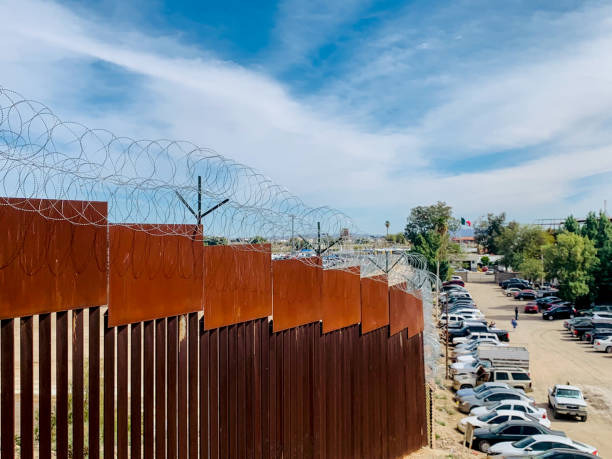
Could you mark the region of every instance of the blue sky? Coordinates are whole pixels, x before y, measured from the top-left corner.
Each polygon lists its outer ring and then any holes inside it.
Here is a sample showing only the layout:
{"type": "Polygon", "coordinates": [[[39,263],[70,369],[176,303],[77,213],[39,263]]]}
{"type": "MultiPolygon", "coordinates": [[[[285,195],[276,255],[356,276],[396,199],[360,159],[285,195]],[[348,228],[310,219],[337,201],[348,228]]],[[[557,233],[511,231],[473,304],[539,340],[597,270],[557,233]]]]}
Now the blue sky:
{"type": "Polygon", "coordinates": [[[411,207],[443,200],[453,205],[456,215],[475,220],[488,212],[503,212],[523,222],[595,211],[612,198],[612,60],[612,5],[602,1],[397,1],[351,0],[255,2],[138,1],[44,2],[33,0],[0,0],[0,84],[50,105],[59,116],[135,138],[172,138],[188,140],[258,169],[311,204],[335,206],[352,216],[363,231],[384,233],[384,220],[390,219],[392,232],[401,230],[411,207]]]}

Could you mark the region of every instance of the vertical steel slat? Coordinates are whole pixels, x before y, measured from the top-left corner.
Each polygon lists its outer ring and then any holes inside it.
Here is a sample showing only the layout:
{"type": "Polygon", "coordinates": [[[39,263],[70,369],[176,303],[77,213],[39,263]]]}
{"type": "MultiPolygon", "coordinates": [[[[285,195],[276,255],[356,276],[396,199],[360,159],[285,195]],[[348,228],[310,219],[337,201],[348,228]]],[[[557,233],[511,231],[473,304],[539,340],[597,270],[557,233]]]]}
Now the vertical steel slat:
{"type": "Polygon", "coordinates": [[[68,314],[66,311],[56,312],[56,445],[58,457],[68,457],[68,314]]]}
{"type": "MultiPolygon", "coordinates": [[[[267,317],[257,322],[258,326],[257,333],[260,341],[259,345],[261,350],[260,354],[261,356],[260,378],[261,384],[261,401],[260,410],[256,409],[256,414],[260,412],[263,413],[258,418],[261,423],[261,440],[256,435],[256,458],[262,457],[264,459],[270,458],[270,420],[271,416],[270,395],[270,378],[271,374],[270,361],[270,342],[269,323],[267,317]],[[258,443],[262,453],[258,454],[258,443]]],[[[256,434],[257,432],[257,423],[256,425],[256,434]]]]}
{"type": "Polygon", "coordinates": [[[115,329],[108,326],[108,313],[104,313],[104,318],[104,410],[103,415],[104,423],[103,427],[104,437],[103,441],[104,447],[104,459],[112,459],[115,455],[115,411],[114,407],[115,389],[115,329]]]}
{"type": "Polygon", "coordinates": [[[219,437],[219,454],[220,458],[224,459],[229,457],[229,422],[228,418],[229,410],[229,381],[228,374],[229,370],[228,353],[228,337],[229,327],[222,327],[219,331],[219,362],[218,366],[219,376],[218,381],[219,401],[219,423],[218,427],[219,437]]]}
{"type": "Polygon", "coordinates": [[[178,399],[177,403],[178,417],[178,457],[183,458],[187,458],[188,454],[188,423],[189,415],[187,407],[188,387],[188,338],[187,315],[182,315],[178,317],[179,324],[178,349],[178,399]]]}
{"type": "Polygon", "coordinates": [[[277,407],[277,361],[276,344],[277,334],[271,332],[272,324],[268,321],[265,326],[265,333],[269,336],[268,344],[269,348],[268,355],[269,365],[268,388],[268,406],[267,410],[269,414],[268,427],[269,445],[267,449],[264,442],[264,457],[271,458],[276,457],[277,441],[276,437],[277,407]]]}
{"type": "MultiPolygon", "coordinates": [[[[252,427],[252,434],[250,434],[250,441],[253,449],[252,458],[260,459],[262,454],[261,447],[261,426],[262,412],[261,397],[262,393],[261,374],[261,329],[262,319],[250,322],[249,340],[253,339],[253,346],[251,350],[252,358],[251,386],[254,392],[251,420],[253,424],[252,427]]],[[[247,391],[247,398],[250,396],[247,391]]]]}
{"type": "Polygon", "coordinates": [[[175,459],[177,456],[177,397],[178,341],[178,316],[168,317],[167,328],[167,413],[166,417],[167,427],[167,455],[168,459],[175,459]]]}
{"type": "MultiPolygon", "coordinates": [[[[200,343],[199,376],[200,380],[199,387],[199,396],[200,408],[199,406],[200,426],[199,434],[200,444],[200,459],[207,459],[209,456],[209,447],[210,443],[209,436],[213,434],[211,431],[209,434],[209,393],[210,389],[209,374],[214,372],[210,372],[210,341],[211,333],[204,330],[204,317],[198,323],[198,332],[200,343]]],[[[214,416],[218,414],[215,411],[214,416]]]]}
{"type": "Polygon", "coordinates": [[[294,429],[294,434],[292,440],[292,456],[299,458],[303,457],[303,444],[304,440],[303,429],[303,401],[304,397],[303,388],[303,368],[304,360],[302,357],[302,332],[305,326],[300,326],[293,329],[293,337],[292,341],[294,346],[292,356],[292,386],[295,390],[293,398],[295,399],[295,409],[292,414],[294,429]]]}
{"type": "Polygon", "coordinates": [[[117,355],[117,380],[116,384],[117,398],[117,457],[123,459],[128,457],[128,325],[122,325],[117,328],[117,345],[116,349],[117,355]]]}
{"type": "Polygon", "coordinates": [[[199,339],[199,331],[198,312],[188,314],[188,437],[189,459],[196,459],[198,456],[198,379],[199,361],[198,357],[199,339]]]}
{"type": "Polygon", "coordinates": [[[33,316],[20,318],[20,441],[21,439],[20,449],[21,459],[31,459],[34,455],[34,445],[33,430],[34,422],[33,415],[34,411],[33,398],[33,316]]]}
{"type": "Polygon", "coordinates": [[[220,370],[220,330],[216,329],[206,333],[209,333],[209,386],[208,409],[210,456],[211,459],[219,459],[220,448],[221,416],[221,395],[219,385],[221,375],[220,370]]]}
{"type": "Polygon", "coordinates": [[[154,417],[154,404],[156,391],[155,386],[155,321],[144,321],[143,356],[143,438],[143,457],[147,459],[154,457],[155,445],[154,417]]]}
{"type": "Polygon", "coordinates": [[[155,458],[162,459],[166,457],[166,362],[166,318],[155,320],[156,333],[155,346],[155,438],[155,458]]]}
{"type": "Polygon", "coordinates": [[[0,442],[0,452],[2,457],[12,458],[14,455],[15,422],[14,417],[14,394],[15,390],[14,383],[14,319],[3,319],[0,323],[0,344],[1,348],[0,385],[0,410],[2,414],[0,433],[1,437],[0,442]]]}
{"type": "MultiPolygon", "coordinates": [[[[236,324],[237,330],[236,368],[236,406],[240,408],[240,413],[236,413],[237,456],[235,457],[246,458],[246,442],[247,438],[246,423],[246,418],[249,415],[247,407],[246,392],[246,366],[248,359],[246,352],[245,327],[245,323],[236,324]]],[[[249,398],[253,395],[254,394],[249,394],[249,398]]]]}
{"type": "Polygon", "coordinates": [[[284,457],[291,457],[291,412],[292,399],[291,374],[291,329],[282,332],[283,338],[283,380],[283,396],[282,400],[283,404],[282,429],[281,443],[282,449],[282,453],[284,457]]]}
{"type": "MultiPolygon", "coordinates": [[[[130,456],[133,458],[140,458],[142,450],[141,446],[142,438],[142,410],[141,406],[142,384],[142,323],[135,323],[130,325],[130,345],[131,349],[130,362],[130,456]]],[[[150,380],[146,382],[150,384],[150,380]]]]}
{"type": "Polygon", "coordinates": [[[237,449],[237,415],[237,351],[238,325],[233,325],[229,327],[228,340],[228,350],[229,372],[228,382],[229,390],[229,410],[228,419],[229,423],[228,427],[229,437],[229,458],[238,458],[237,449]]]}
{"type": "MultiPolygon", "coordinates": [[[[100,454],[100,429],[99,425],[100,421],[100,307],[94,307],[89,309],[89,323],[88,376],[89,412],[88,427],[88,443],[89,457],[93,459],[99,458],[100,454]]],[[[41,450],[41,457],[44,457],[41,450]]],[[[41,366],[43,361],[41,356],[41,366]]]]}
{"type": "Polygon", "coordinates": [[[72,458],[79,459],[84,457],[84,386],[84,332],[83,328],[84,324],[84,312],[82,309],[72,310],[72,394],[73,448],[72,458]]]}

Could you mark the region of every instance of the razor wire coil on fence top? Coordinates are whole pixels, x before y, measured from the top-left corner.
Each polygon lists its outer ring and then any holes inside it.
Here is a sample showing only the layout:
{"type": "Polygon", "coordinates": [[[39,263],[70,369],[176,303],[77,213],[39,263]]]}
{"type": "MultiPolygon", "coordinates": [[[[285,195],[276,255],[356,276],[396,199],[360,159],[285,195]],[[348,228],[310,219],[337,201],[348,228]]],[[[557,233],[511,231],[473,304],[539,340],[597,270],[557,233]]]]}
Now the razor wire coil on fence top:
{"type": "MultiPolygon", "coordinates": [[[[0,87],[0,197],[0,205],[10,205],[51,218],[72,220],[73,224],[106,225],[106,218],[86,215],[74,221],[74,212],[64,214],[61,202],[72,201],[108,201],[108,222],[126,224],[155,235],[184,231],[180,225],[201,223],[203,231],[188,235],[204,238],[218,236],[237,242],[248,242],[257,236],[274,240],[295,241],[309,242],[315,254],[321,239],[328,247],[344,233],[358,234],[359,230],[347,215],[331,207],[309,207],[302,200],[254,169],[189,142],[168,140],[138,140],[118,136],[105,129],[91,129],[79,123],[62,121],[47,105],[23,97],[16,92],[0,87]],[[52,212],[43,206],[53,206],[52,212]],[[215,210],[203,216],[211,207],[215,210]],[[198,209],[198,196],[202,201],[198,209]]],[[[407,291],[420,293],[423,300],[425,323],[424,342],[428,376],[434,371],[439,344],[432,322],[432,288],[439,280],[429,271],[424,256],[404,250],[344,250],[340,245],[322,255],[323,268],[343,269],[359,265],[363,277],[387,273],[390,284],[402,284],[407,291]]],[[[295,251],[276,255],[296,257],[295,251]]],[[[314,258],[305,255],[302,259],[306,264],[314,258]]],[[[246,244],[244,249],[253,250],[258,246],[246,244]]]]}

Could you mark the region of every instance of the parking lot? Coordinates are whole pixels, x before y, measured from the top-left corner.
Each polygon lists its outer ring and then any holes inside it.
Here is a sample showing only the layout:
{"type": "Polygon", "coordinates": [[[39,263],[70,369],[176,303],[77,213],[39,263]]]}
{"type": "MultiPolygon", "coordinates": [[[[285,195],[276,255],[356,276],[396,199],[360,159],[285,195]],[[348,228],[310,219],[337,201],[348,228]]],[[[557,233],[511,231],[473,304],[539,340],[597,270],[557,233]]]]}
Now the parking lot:
{"type": "Polygon", "coordinates": [[[518,301],[504,295],[502,290],[495,283],[470,283],[466,285],[479,308],[486,316],[488,320],[495,320],[497,327],[512,330],[511,320],[514,315],[514,307],[519,306],[519,319],[517,329],[511,332],[510,345],[527,347],[530,354],[530,369],[534,387],[533,395],[539,407],[547,407],[547,388],[557,383],[564,384],[568,382],[581,388],[588,399],[589,409],[589,418],[587,422],[581,422],[571,419],[555,419],[549,411],[553,429],[564,430],[569,437],[598,447],[600,455],[605,458],[612,458],[612,355],[594,351],[591,345],[572,338],[563,327],[563,320],[547,321],[542,320],[541,314],[526,314],[522,312],[526,301],[518,301]]]}

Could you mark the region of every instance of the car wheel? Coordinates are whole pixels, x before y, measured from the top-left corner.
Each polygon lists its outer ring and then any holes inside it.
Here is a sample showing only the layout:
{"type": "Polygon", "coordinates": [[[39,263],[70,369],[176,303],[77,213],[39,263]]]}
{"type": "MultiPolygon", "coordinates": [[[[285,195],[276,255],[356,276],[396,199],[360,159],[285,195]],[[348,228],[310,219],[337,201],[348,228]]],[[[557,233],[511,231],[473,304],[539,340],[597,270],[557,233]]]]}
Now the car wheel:
{"type": "Polygon", "coordinates": [[[606,353],[612,354],[612,346],[608,346],[606,349],[606,353]]]}
{"type": "Polygon", "coordinates": [[[581,421],[584,422],[586,422],[587,418],[587,415],[585,415],[581,417],[581,421]]]}
{"type": "Polygon", "coordinates": [[[548,315],[548,320],[553,320],[554,318],[551,314],[549,317],[548,315]]]}
{"type": "Polygon", "coordinates": [[[553,409],[553,416],[555,419],[558,418],[558,414],[556,409],[553,409]]]}
{"type": "Polygon", "coordinates": [[[478,445],[478,449],[483,452],[486,453],[487,453],[491,445],[488,441],[484,440],[481,440],[478,445]]]}

